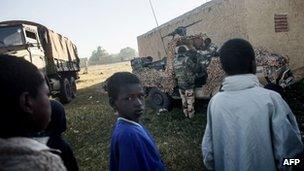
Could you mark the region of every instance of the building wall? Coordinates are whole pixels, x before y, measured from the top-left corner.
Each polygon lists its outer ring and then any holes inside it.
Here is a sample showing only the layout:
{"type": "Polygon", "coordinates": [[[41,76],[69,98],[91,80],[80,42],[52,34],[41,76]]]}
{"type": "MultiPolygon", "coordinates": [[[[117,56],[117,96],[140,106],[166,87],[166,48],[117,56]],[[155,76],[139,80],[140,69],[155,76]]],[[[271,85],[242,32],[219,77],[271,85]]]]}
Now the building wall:
{"type": "MultiPolygon", "coordinates": [[[[185,26],[201,19],[202,21],[194,25],[187,28],[187,35],[199,34],[200,33],[205,33],[217,44],[221,44],[225,40],[230,38],[237,37],[247,38],[245,20],[243,16],[245,12],[245,0],[214,0],[207,3],[164,24],[142,35],[137,37],[138,43],[139,56],[151,56],[157,59],[159,59],[166,56],[162,42],[160,34],[163,36],[173,31],[179,26],[185,26]]],[[[164,42],[165,46],[167,46],[168,42],[173,38],[171,37],[165,37],[164,42]]]]}
{"type": "MultiPolygon", "coordinates": [[[[201,33],[205,33],[219,46],[228,39],[237,37],[248,39],[254,46],[258,47],[260,46],[265,47],[274,52],[286,55],[290,58],[290,65],[292,69],[297,69],[304,66],[304,9],[304,0],[213,0],[166,23],[142,35],[137,37],[139,54],[141,56],[153,56],[156,60],[166,56],[161,40],[160,34],[163,36],[171,32],[179,26],[184,26],[201,19],[202,21],[188,28],[187,33],[189,35],[201,33]],[[287,32],[275,33],[274,24],[274,14],[287,14],[289,31],[287,32]]],[[[172,39],[168,36],[164,41],[165,46],[172,39]]]]}
{"type": "Polygon", "coordinates": [[[290,60],[290,67],[293,69],[297,69],[304,66],[304,0],[246,0],[245,3],[247,10],[247,26],[249,41],[255,46],[262,46],[267,48],[274,52],[284,55],[288,56],[290,60]],[[275,32],[274,15],[276,14],[287,14],[288,30],[287,32],[275,32]]]}

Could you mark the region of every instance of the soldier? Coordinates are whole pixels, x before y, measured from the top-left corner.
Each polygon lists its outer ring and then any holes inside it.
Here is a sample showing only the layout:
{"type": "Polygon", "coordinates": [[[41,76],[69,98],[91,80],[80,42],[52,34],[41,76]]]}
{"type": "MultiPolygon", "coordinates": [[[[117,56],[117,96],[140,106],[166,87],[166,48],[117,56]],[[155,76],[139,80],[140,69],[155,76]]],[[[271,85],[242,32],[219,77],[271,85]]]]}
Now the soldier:
{"type": "Polygon", "coordinates": [[[187,52],[188,48],[184,45],[181,45],[176,48],[177,52],[173,62],[173,67],[176,80],[177,79],[179,90],[180,95],[182,99],[182,103],[183,111],[186,117],[192,118],[193,117],[195,112],[194,109],[195,96],[194,92],[195,84],[195,75],[194,71],[196,66],[195,62],[193,62],[191,57],[189,56],[187,52]]]}
{"type": "Polygon", "coordinates": [[[204,44],[202,50],[203,50],[203,54],[207,54],[211,56],[209,57],[216,56],[216,54],[218,47],[213,43],[212,42],[210,38],[206,38],[204,41],[204,44]]]}
{"type": "Polygon", "coordinates": [[[212,57],[218,56],[217,49],[219,48],[213,43],[212,43],[210,38],[207,38],[203,41],[195,41],[194,44],[197,50],[197,54],[196,56],[197,62],[196,62],[198,66],[197,67],[202,71],[197,73],[198,77],[198,78],[202,79],[200,80],[204,85],[206,81],[208,76],[207,71],[207,67],[208,67],[210,62],[211,62],[212,57]]]}

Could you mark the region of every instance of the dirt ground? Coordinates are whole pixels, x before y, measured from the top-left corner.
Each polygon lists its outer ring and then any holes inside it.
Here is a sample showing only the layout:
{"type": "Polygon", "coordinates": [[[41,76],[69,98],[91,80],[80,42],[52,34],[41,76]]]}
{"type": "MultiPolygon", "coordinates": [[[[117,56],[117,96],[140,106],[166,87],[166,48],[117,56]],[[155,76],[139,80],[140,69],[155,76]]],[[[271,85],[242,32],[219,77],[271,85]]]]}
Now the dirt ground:
{"type": "Polygon", "coordinates": [[[118,63],[103,65],[97,65],[89,66],[88,69],[88,73],[86,74],[81,74],[84,72],[83,68],[80,72],[80,78],[77,82],[77,86],[78,90],[80,90],[91,86],[102,82],[104,81],[114,73],[117,72],[127,71],[130,72],[132,71],[129,60],[126,62],[118,63]]]}

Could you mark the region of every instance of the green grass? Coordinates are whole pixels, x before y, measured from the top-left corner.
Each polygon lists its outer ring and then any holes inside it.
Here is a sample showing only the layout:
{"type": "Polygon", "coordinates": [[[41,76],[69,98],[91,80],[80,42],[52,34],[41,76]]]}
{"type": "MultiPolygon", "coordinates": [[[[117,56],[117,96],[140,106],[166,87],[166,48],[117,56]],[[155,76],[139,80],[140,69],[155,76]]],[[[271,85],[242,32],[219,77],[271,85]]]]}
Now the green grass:
{"type": "MultiPolygon", "coordinates": [[[[79,91],[76,99],[66,106],[68,122],[68,130],[65,135],[72,145],[81,170],[108,170],[109,166],[109,157],[110,139],[112,131],[116,118],[113,111],[109,106],[106,94],[102,94],[98,91],[100,84],[90,87],[79,91]]],[[[145,114],[140,121],[150,130],[156,141],[168,170],[205,170],[202,162],[201,147],[200,147],[206,122],[205,110],[206,103],[200,102],[199,106],[203,106],[198,112],[193,119],[186,119],[182,113],[180,108],[175,108],[169,112],[158,115],[153,111],[148,108],[145,114]]],[[[293,111],[300,120],[299,124],[303,124],[302,119],[304,115],[303,110],[303,97],[300,93],[304,93],[304,81],[296,84],[294,88],[288,91],[287,99],[293,111]]]]}
{"type": "MultiPolygon", "coordinates": [[[[64,107],[66,107],[68,121],[68,130],[65,135],[72,145],[81,170],[108,170],[109,166],[109,156],[110,140],[113,127],[116,120],[113,110],[109,107],[107,95],[99,93],[95,90],[101,85],[97,85],[80,90],[76,99],[64,107]]],[[[164,160],[169,170],[202,170],[203,166],[200,146],[206,121],[205,120],[204,111],[200,111],[193,119],[185,119],[185,118],[180,109],[175,109],[170,112],[157,115],[153,110],[147,109],[145,115],[141,117],[141,122],[148,128],[155,138],[164,160]]]]}

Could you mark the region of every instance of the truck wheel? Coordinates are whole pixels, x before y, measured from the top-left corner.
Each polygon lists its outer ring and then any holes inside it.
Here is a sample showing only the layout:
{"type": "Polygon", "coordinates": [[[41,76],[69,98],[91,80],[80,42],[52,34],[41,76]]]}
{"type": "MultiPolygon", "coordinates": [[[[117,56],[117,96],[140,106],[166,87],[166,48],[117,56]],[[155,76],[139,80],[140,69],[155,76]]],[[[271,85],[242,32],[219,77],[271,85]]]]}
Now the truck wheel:
{"type": "Polygon", "coordinates": [[[151,107],[156,110],[163,109],[169,110],[171,106],[171,99],[168,95],[157,88],[153,88],[149,91],[148,96],[148,102],[151,107]]]}
{"type": "Polygon", "coordinates": [[[71,89],[71,97],[74,98],[76,97],[77,93],[77,89],[76,82],[74,77],[71,77],[70,81],[71,89]]]}
{"type": "Polygon", "coordinates": [[[60,101],[65,104],[70,102],[72,99],[71,92],[71,88],[69,80],[66,78],[64,78],[64,79],[61,83],[60,97],[60,101]]]}

